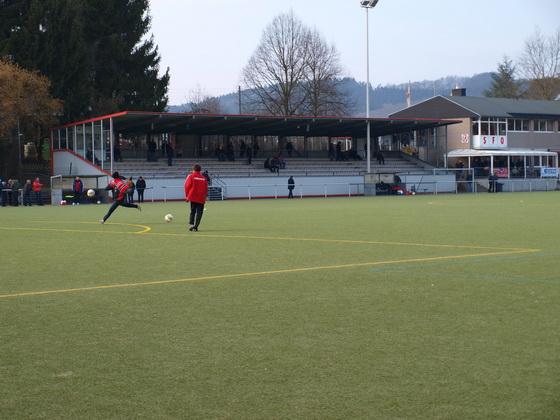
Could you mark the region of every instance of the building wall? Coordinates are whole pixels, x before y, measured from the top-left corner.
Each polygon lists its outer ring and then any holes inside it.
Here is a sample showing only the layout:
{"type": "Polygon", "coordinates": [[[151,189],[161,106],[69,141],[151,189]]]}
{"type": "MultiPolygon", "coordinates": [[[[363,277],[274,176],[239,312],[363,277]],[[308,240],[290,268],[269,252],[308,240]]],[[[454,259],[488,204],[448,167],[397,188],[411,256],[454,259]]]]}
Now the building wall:
{"type": "MultiPolygon", "coordinates": [[[[526,132],[508,131],[507,134],[508,148],[520,148],[537,149],[560,150],[560,132],[536,132],[530,131],[526,132]]],[[[473,148],[471,131],[472,119],[468,118],[461,119],[462,123],[448,126],[448,142],[447,147],[449,151],[460,149],[466,149],[473,148]],[[469,138],[469,143],[462,143],[462,134],[468,134],[469,138]]]]}
{"type": "Polygon", "coordinates": [[[448,149],[449,151],[457,149],[468,149],[472,147],[471,124],[472,119],[468,118],[462,118],[460,124],[456,124],[448,126],[448,149]],[[469,138],[469,143],[462,143],[461,140],[463,134],[468,134],[469,138]]]}
{"type": "Polygon", "coordinates": [[[557,150],[560,149],[560,133],[546,133],[524,132],[508,132],[508,147],[512,148],[547,149],[557,150]]]}

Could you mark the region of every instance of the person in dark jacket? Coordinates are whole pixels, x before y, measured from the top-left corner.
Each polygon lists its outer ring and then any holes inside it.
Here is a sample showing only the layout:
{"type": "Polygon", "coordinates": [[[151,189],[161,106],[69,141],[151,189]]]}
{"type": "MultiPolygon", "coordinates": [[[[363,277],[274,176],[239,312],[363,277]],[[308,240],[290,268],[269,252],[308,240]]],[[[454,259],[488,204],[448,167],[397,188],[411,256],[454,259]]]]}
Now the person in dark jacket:
{"type": "Polygon", "coordinates": [[[172,163],[175,154],[172,146],[170,143],[166,143],[166,147],[167,163],[168,166],[173,166],[173,161],[172,163]]]}
{"type": "Polygon", "coordinates": [[[1,206],[5,208],[8,202],[8,188],[7,183],[6,181],[2,181],[0,182],[1,192],[1,206]]]}
{"type": "Polygon", "coordinates": [[[141,175],[139,177],[136,183],[136,189],[138,196],[138,202],[143,204],[144,200],[144,191],[146,187],[146,182],[141,175]]]}
{"type": "Polygon", "coordinates": [[[17,179],[13,179],[11,183],[12,197],[12,206],[18,206],[19,204],[19,191],[20,185],[18,180],[17,179]]]}
{"type": "Polygon", "coordinates": [[[292,176],[290,176],[290,177],[288,180],[288,189],[289,191],[288,198],[294,198],[293,194],[293,190],[295,187],[295,182],[292,176]]]}
{"type": "Polygon", "coordinates": [[[31,197],[33,189],[33,187],[30,179],[28,179],[25,184],[23,190],[23,205],[26,206],[32,206],[32,202],[31,197]]]}
{"type": "Polygon", "coordinates": [[[73,194],[73,205],[79,205],[80,203],[83,190],[84,186],[83,185],[83,181],[78,177],[77,176],[73,182],[72,190],[73,194]]]}

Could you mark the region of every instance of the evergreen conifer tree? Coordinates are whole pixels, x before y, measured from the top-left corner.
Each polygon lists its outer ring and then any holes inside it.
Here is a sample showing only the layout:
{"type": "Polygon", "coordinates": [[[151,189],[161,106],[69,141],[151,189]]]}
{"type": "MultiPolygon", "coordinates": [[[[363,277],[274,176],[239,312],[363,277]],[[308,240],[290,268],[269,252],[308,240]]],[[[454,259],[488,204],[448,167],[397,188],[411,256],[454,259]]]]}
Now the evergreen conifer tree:
{"type": "Polygon", "coordinates": [[[146,39],[151,23],[148,0],[78,0],[70,2],[66,0],[0,0],[0,15],[8,17],[0,23],[0,56],[5,55],[26,69],[37,70],[51,80],[53,96],[64,100],[64,115],[61,122],[69,122],[126,110],[163,111],[167,106],[168,98],[169,70],[163,76],[159,75],[160,56],[152,38],[146,39]]]}
{"type": "Polygon", "coordinates": [[[503,61],[498,66],[498,72],[491,74],[492,79],[491,88],[482,92],[485,97],[496,98],[519,98],[521,94],[520,89],[520,84],[515,79],[515,74],[516,70],[511,60],[506,56],[504,56],[503,61]]]}

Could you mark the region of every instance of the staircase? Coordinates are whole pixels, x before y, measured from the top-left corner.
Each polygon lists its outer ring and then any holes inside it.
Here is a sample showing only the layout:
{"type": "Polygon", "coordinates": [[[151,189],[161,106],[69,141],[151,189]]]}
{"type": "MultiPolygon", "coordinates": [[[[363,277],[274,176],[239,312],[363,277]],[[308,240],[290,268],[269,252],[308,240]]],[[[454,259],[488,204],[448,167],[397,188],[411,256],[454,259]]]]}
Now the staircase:
{"type": "Polygon", "coordinates": [[[227,198],[222,196],[223,187],[214,186],[210,186],[208,190],[208,194],[207,199],[210,201],[222,201],[220,200],[227,198]]]}

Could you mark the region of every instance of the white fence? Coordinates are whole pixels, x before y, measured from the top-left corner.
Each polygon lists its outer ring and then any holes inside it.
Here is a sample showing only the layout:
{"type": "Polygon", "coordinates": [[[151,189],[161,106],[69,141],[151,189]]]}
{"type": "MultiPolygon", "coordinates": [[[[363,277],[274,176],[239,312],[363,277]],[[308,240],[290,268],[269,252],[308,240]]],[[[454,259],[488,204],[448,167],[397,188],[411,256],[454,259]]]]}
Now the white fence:
{"type": "MultiPolygon", "coordinates": [[[[224,199],[242,199],[275,198],[288,197],[288,177],[272,178],[268,177],[258,178],[221,178],[219,185],[215,182],[211,185],[221,189],[224,199]]],[[[364,195],[363,176],[353,176],[351,177],[307,177],[296,180],[295,187],[293,194],[298,197],[319,197],[364,195]]],[[[145,193],[145,201],[171,201],[184,200],[184,178],[145,178],[148,188],[145,193]]]]}

